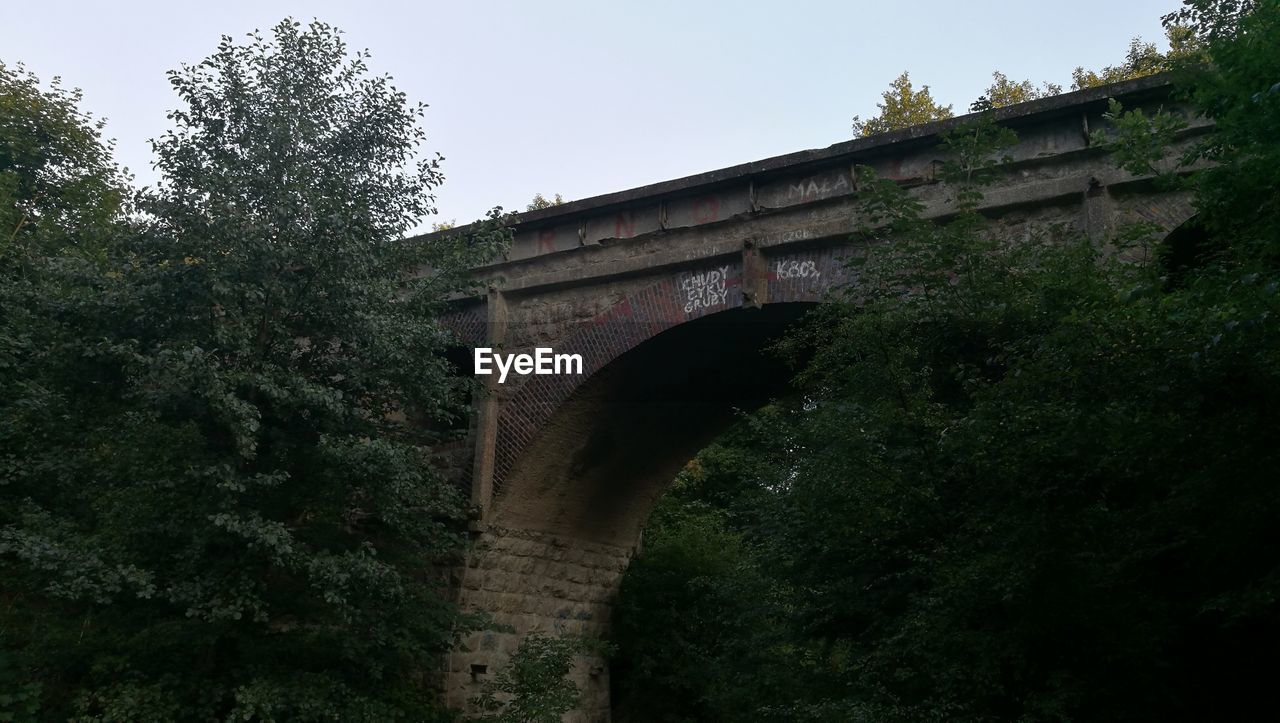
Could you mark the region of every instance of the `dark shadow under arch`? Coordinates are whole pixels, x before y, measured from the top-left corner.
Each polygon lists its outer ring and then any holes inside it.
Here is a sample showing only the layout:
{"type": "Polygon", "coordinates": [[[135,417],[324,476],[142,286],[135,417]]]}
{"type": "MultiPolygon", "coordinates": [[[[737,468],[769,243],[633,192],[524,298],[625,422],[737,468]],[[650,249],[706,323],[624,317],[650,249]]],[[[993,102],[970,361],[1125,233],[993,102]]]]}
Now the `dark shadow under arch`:
{"type": "Polygon", "coordinates": [[[730,425],[737,410],[753,410],[786,391],[792,374],[785,361],[765,350],[814,305],[810,303],[779,303],[759,309],[734,309],[710,315],[668,329],[631,349],[585,380],[558,408],[519,457],[498,495],[492,521],[500,526],[625,547],[634,545],[655,502],[683,465],[730,425]]]}
{"type": "Polygon", "coordinates": [[[1217,250],[1198,216],[1192,216],[1165,236],[1158,246],[1158,258],[1169,287],[1174,288],[1184,285],[1189,274],[1194,270],[1212,259],[1217,250]]]}

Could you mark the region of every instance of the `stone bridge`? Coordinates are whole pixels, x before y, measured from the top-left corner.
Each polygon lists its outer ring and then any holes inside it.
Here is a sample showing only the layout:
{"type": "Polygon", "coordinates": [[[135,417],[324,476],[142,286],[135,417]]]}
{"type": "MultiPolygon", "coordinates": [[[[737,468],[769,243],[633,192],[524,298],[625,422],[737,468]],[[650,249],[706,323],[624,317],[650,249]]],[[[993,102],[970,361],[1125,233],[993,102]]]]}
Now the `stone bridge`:
{"type": "MultiPolygon", "coordinates": [[[[485,377],[489,394],[478,402],[470,470],[475,545],[457,582],[462,605],[486,610],[515,633],[479,633],[451,655],[445,681],[449,703],[464,708],[528,632],[608,634],[611,603],[653,504],[682,466],[730,423],[737,409],[751,409],[785,389],[787,373],[761,349],[835,285],[858,283],[841,260],[861,249],[850,237],[860,225],[854,166],[864,165],[910,189],[933,218],[951,212],[935,174],[944,156],[938,135],[966,121],[957,118],[521,214],[508,256],[476,271],[488,282],[487,296],[459,301],[452,322],[466,344],[518,352],[543,347],[583,356],[583,375],[485,377]]],[[[1109,96],[1133,108],[1169,104],[1168,82],[1156,76],[997,109],[996,118],[1020,136],[1000,179],[987,189],[982,208],[992,232],[1016,241],[1063,225],[1098,238],[1128,221],[1149,221],[1171,231],[1192,215],[1187,196],[1167,193],[1112,166],[1105,150],[1090,146],[1090,132],[1103,126],[1109,96]]],[[[584,704],[569,720],[606,721],[610,718],[608,662],[585,656],[574,669],[584,704]]],[[[1188,143],[1206,124],[1195,120],[1180,142],[1188,143]]]]}

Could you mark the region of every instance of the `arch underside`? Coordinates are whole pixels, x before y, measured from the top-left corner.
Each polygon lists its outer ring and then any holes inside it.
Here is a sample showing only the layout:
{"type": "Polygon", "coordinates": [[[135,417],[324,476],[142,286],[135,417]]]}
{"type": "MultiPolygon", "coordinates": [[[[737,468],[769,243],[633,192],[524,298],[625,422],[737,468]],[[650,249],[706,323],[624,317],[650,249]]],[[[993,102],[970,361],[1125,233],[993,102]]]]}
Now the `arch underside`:
{"type": "MultiPolygon", "coordinates": [[[[766,349],[812,305],[786,302],[759,309],[731,309],[678,325],[632,348],[579,385],[539,431],[510,472],[470,556],[461,580],[464,605],[487,611],[510,632],[489,631],[472,636],[450,660],[450,702],[463,708],[484,678],[472,674],[479,666],[496,671],[528,633],[606,635],[615,593],[652,507],[683,465],[732,423],[739,411],[749,411],[784,393],[791,375],[786,362],[766,349]]],[[[580,706],[566,720],[609,720],[608,668],[604,660],[590,655],[579,658],[572,676],[584,695],[580,706]]]]}
{"type": "Polygon", "coordinates": [[[759,309],[733,309],[674,327],[626,353],[582,384],[551,418],[515,464],[495,502],[492,524],[622,547],[633,546],[654,503],[682,466],[730,424],[738,410],[753,410],[785,390],[789,374],[785,361],[764,349],[804,312],[807,304],[778,304],[759,309]]]}

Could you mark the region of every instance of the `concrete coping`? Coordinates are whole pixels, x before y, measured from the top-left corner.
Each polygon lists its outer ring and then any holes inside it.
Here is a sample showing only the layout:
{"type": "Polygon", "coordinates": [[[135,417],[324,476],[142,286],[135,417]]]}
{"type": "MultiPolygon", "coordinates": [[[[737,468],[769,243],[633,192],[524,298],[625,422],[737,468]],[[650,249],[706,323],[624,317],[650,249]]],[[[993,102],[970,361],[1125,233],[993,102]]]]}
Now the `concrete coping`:
{"type": "MultiPolygon", "coordinates": [[[[513,229],[534,228],[562,223],[565,219],[585,212],[601,213],[660,198],[705,190],[750,177],[765,179],[832,162],[875,156],[894,144],[912,147],[936,143],[941,135],[978,118],[982,113],[969,114],[833,144],[825,148],[804,150],[634,188],[571,201],[543,209],[515,214],[513,229]]],[[[1073,113],[1106,103],[1111,97],[1131,101],[1170,96],[1173,88],[1170,72],[1065,93],[999,108],[992,111],[996,121],[1013,128],[1073,113]]],[[[410,237],[406,241],[421,241],[470,231],[472,223],[444,231],[437,231],[410,237]]]]}

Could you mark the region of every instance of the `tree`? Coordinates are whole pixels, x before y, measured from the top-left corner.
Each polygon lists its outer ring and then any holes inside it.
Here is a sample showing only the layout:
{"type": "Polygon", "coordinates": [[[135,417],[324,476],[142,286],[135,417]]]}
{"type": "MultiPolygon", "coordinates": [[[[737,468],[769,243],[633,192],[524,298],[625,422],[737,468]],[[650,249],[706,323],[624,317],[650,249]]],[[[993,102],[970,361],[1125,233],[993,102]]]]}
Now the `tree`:
{"type": "Polygon", "coordinates": [[[536,632],[526,636],[507,663],[474,701],[488,715],[481,719],[493,723],[559,723],[565,714],[577,705],[581,696],[576,684],[567,678],[574,664],[574,655],[594,647],[594,643],[584,638],[572,636],[553,637],[536,632]]]}
{"type": "MultiPolygon", "coordinates": [[[[1136,78],[1170,70],[1179,62],[1186,64],[1202,62],[1204,58],[1194,32],[1186,24],[1166,23],[1166,37],[1170,45],[1169,52],[1160,53],[1154,43],[1143,42],[1140,38],[1132,38],[1124,61],[1120,65],[1104,67],[1101,71],[1091,71],[1079,66],[1072,71],[1072,90],[1078,90],[1136,78]]],[[[1039,89],[1029,81],[1014,82],[1001,72],[994,71],[992,84],[970,107],[971,111],[982,111],[1060,94],[1063,87],[1046,81],[1039,89]]]]}
{"type": "Polygon", "coordinates": [[[452,341],[437,319],[449,294],[468,288],[467,267],[495,255],[508,236],[496,211],[468,236],[410,245],[399,238],[430,210],[430,190],[441,181],[435,159],[416,160],[422,112],[385,78],[368,75],[365,53],[349,54],[338,30],[286,21],[240,45],[226,37],[209,59],[169,74],[184,107],[169,115],[175,127],[153,143],[164,181],[139,197],[139,228],[111,229],[97,258],[61,262],[66,244],[47,250],[41,284],[5,284],[4,299],[25,312],[5,319],[2,355],[7,392],[0,401],[0,565],[5,602],[0,617],[7,668],[5,686],[39,685],[44,719],[119,720],[261,719],[428,720],[442,708],[421,677],[470,623],[446,601],[437,572],[462,541],[463,496],[432,462],[431,448],[465,415],[469,382],[455,377],[442,352],[452,341]]]}
{"type": "Polygon", "coordinates": [[[908,73],[904,72],[890,84],[890,89],[881,94],[884,102],[877,105],[881,112],[875,117],[864,122],[857,116],[853,117],[852,127],[854,135],[863,137],[953,117],[952,106],[941,106],[934,101],[927,85],[921,87],[918,92],[914,89],[908,73]]]}
{"type": "Polygon", "coordinates": [[[1171,34],[1176,30],[1186,38],[1184,46],[1194,49],[1173,58],[1175,73],[1191,102],[1215,121],[1214,133],[1186,160],[1188,164],[1203,158],[1212,166],[1192,177],[1197,207],[1197,220],[1206,237],[1219,240],[1218,245],[1229,242],[1236,254],[1273,269],[1280,261],[1280,201],[1275,190],[1280,187],[1280,148],[1274,140],[1280,135],[1280,54],[1275,52],[1275,38],[1280,37],[1280,9],[1275,2],[1246,0],[1187,0],[1182,10],[1163,19],[1171,34]]]}
{"type": "MultiPolygon", "coordinates": [[[[101,256],[105,236],[121,219],[127,177],[110,161],[110,148],[101,138],[102,123],[79,111],[80,92],[64,89],[56,79],[46,91],[33,73],[0,62],[0,391],[0,526],[0,554],[4,553],[3,531],[17,510],[7,488],[13,483],[20,466],[16,438],[30,433],[14,410],[31,397],[35,380],[23,376],[22,362],[59,340],[29,303],[41,285],[56,281],[64,269],[80,268],[101,256]]],[[[14,642],[13,617],[0,612],[0,720],[39,721],[46,680],[30,675],[11,654],[14,642]]],[[[10,610],[21,601],[20,586],[0,581],[0,596],[10,610]]],[[[0,570],[9,570],[0,558],[0,570]]]]}
{"type": "Polygon", "coordinates": [[[1145,42],[1136,37],[1131,40],[1124,62],[1115,66],[1106,66],[1100,71],[1091,71],[1079,66],[1072,72],[1072,90],[1078,90],[1154,74],[1166,69],[1164,56],[1157,49],[1154,43],[1145,42]]]}
{"type": "Polygon", "coordinates": [[[982,95],[970,105],[970,111],[978,112],[1061,94],[1062,90],[1061,86],[1046,81],[1039,89],[1028,80],[1015,82],[999,71],[993,71],[993,82],[982,95]]]}
{"type": "Polygon", "coordinates": [[[1176,23],[1166,23],[1166,37],[1170,45],[1170,51],[1161,54],[1154,43],[1144,42],[1139,36],[1132,39],[1123,62],[1115,66],[1107,66],[1096,72],[1078,66],[1072,73],[1072,90],[1078,90],[1151,75],[1172,69],[1175,62],[1184,61],[1196,62],[1204,60],[1195,35],[1189,27],[1176,23]]]}
{"type": "Polygon", "coordinates": [[[38,78],[20,65],[13,67],[0,62],[0,259],[10,271],[19,267],[24,250],[38,253],[56,247],[71,253],[118,219],[126,196],[127,176],[110,161],[110,143],[104,143],[100,135],[104,124],[79,111],[80,91],[64,89],[56,77],[49,90],[42,89],[38,78]]]}
{"type": "Polygon", "coordinates": [[[560,193],[555,194],[553,199],[547,199],[540,193],[536,193],[531,201],[526,208],[526,211],[534,211],[561,205],[565,202],[560,193]]]}
{"type": "Polygon", "coordinates": [[[804,690],[812,683],[800,670],[805,651],[789,627],[795,592],[766,570],[757,549],[760,519],[768,519],[778,497],[768,491],[777,481],[779,441],[755,433],[760,420],[747,420],[702,452],[678,475],[671,489],[658,503],[646,527],[642,547],[628,569],[616,603],[613,635],[621,653],[610,668],[614,709],[619,720],[759,720],[761,708],[804,690]]]}

